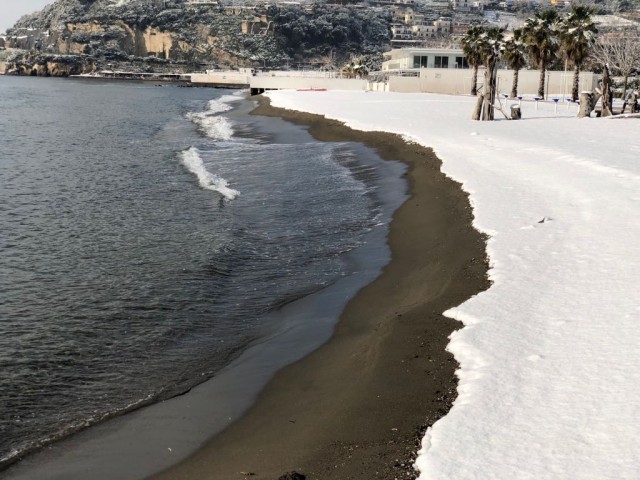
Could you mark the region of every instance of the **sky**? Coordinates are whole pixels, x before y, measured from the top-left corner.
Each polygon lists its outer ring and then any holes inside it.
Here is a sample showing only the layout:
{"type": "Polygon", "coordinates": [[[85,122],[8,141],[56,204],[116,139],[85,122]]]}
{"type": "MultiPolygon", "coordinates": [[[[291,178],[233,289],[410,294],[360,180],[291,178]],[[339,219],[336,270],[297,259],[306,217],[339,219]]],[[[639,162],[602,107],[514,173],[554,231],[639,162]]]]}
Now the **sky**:
{"type": "Polygon", "coordinates": [[[48,4],[53,3],[53,0],[0,0],[0,32],[4,32],[9,28],[22,16],[36,11],[48,4]]]}

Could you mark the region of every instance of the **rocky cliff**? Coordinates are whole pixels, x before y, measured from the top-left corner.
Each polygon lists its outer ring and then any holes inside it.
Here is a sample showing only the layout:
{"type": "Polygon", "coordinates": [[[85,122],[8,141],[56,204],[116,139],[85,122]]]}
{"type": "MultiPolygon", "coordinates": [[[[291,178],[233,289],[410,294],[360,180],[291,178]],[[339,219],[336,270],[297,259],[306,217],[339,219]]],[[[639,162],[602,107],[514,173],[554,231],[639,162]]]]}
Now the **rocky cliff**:
{"type": "Polygon", "coordinates": [[[339,50],[344,55],[380,52],[389,42],[389,19],[385,15],[348,7],[317,6],[306,11],[298,7],[268,8],[220,6],[215,2],[199,4],[190,0],[58,0],[40,12],[22,18],[8,33],[7,47],[24,51],[16,55],[7,63],[13,73],[55,75],[112,67],[146,71],[175,71],[196,70],[205,67],[280,66],[286,63],[320,57],[339,50]],[[299,41],[299,27],[292,28],[293,23],[321,17],[324,30],[322,37],[313,40],[313,45],[299,41]],[[355,42],[349,39],[350,30],[354,30],[355,42]]]}

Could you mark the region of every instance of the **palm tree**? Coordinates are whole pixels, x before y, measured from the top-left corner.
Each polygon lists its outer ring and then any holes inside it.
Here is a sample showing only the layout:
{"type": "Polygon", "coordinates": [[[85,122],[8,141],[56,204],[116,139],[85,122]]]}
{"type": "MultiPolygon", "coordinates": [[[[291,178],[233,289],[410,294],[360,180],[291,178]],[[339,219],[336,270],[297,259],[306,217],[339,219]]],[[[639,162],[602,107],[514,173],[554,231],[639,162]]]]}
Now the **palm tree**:
{"type": "Polygon", "coordinates": [[[483,93],[479,98],[472,119],[494,120],[494,105],[497,87],[497,64],[502,54],[504,46],[504,29],[499,27],[487,27],[484,31],[478,38],[478,50],[483,64],[486,68],[483,89],[483,93]],[[482,103],[479,102],[482,98],[482,103]]]}
{"type": "Polygon", "coordinates": [[[571,13],[560,23],[560,40],[567,59],[575,66],[572,93],[572,98],[574,102],[578,100],[579,78],[581,67],[590,54],[595,42],[595,37],[597,30],[591,18],[592,12],[590,8],[582,5],[573,5],[571,13]]]}
{"type": "Polygon", "coordinates": [[[519,70],[523,68],[527,65],[527,59],[526,46],[522,40],[522,29],[515,29],[513,33],[513,37],[505,42],[503,55],[510,69],[514,71],[513,81],[511,93],[511,98],[517,98],[519,70]]]}
{"type": "Polygon", "coordinates": [[[477,82],[478,68],[482,63],[482,57],[479,48],[479,41],[480,37],[485,31],[484,27],[476,25],[468,29],[461,41],[463,51],[468,63],[473,69],[471,92],[473,96],[477,95],[477,82]]]}
{"type": "Polygon", "coordinates": [[[551,9],[536,13],[534,17],[527,20],[523,28],[523,38],[528,50],[530,58],[533,62],[540,70],[540,78],[538,92],[538,97],[544,97],[544,92],[546,68],[549,63],[556,54],[558,47],[558,40],[556,34],[557,24],[559,20],[559,16],[556,10],[551,9]]]}

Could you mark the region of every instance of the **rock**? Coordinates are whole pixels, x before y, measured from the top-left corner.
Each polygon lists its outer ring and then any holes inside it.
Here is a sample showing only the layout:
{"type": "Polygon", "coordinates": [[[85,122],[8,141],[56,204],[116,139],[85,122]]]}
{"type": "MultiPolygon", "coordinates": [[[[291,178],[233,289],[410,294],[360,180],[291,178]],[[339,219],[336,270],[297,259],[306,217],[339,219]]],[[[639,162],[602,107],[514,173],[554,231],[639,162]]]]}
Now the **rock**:
{"type": "Polygon", "coordinates": [[[284,475],[280,476],[278,480],[306,480],[306,476],[302,474],[301,474],[294,471],[286,473],[284,475]]]}
{"type": "Polygon", "coordinates": [[[17,75],[53,77],[66,77],[73,75],[91,73],[96,70],[92,59],[86,56],[66,55],[40,54],[35,52],[21,51],[10,56],[6,62],[6,73],[10,75],[17,75]]]}
{"type": "Polygon", "coordinates": [[[39,12],[22,17],[7,33],[6,42],[8,48],[50,55],[86,55],[98,69],[112,69],[138,71],[152,59],[163,61],[153,64],[153,71],[160,72],[196,71],[214,67],[272,67],[285,65],[296,58],[305,63],[324,58],[331,52],[339,52],[345,56],[365,54],[380,61],[382,52],[389,44],[390,14],[356,7],[315,5],[310,9],[287,6],[252,9],[250,21],[246,8],[219,4],[195,5],[185,0],[58,0],[39,12]]]}

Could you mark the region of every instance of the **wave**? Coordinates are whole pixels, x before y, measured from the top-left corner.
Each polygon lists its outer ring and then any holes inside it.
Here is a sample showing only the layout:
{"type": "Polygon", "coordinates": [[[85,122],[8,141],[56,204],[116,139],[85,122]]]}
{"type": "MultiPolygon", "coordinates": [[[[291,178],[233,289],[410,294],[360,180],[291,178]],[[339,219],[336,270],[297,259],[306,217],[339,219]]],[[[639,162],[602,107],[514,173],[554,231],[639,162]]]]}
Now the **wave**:
{"type": "Polygon", "coordinates": [[[207,110],[200,112],[190,112],[186,114],[187,118],[199,126],[202,131],[209,137],[218,140],[229,140],[233,135],[233,130],[231,121],[220,114],[232,109],[230,103],[241,100],[243,97],[236,95],[224,95],[222,97],[208,101],[207,110]]]}
{"type": "Polygon", "coordinates": [[[237,190],[229,188],[227,180],[217,175],[211,173],[206,169],[203,161],[197,148],[191,146],[188,150],[181,152],[182,163],[187,167],[187,169],[196,175],[202,188],[218,192],[223,195],[226,199],[231,200],[235,199],[241,193],[237,190]]]}

